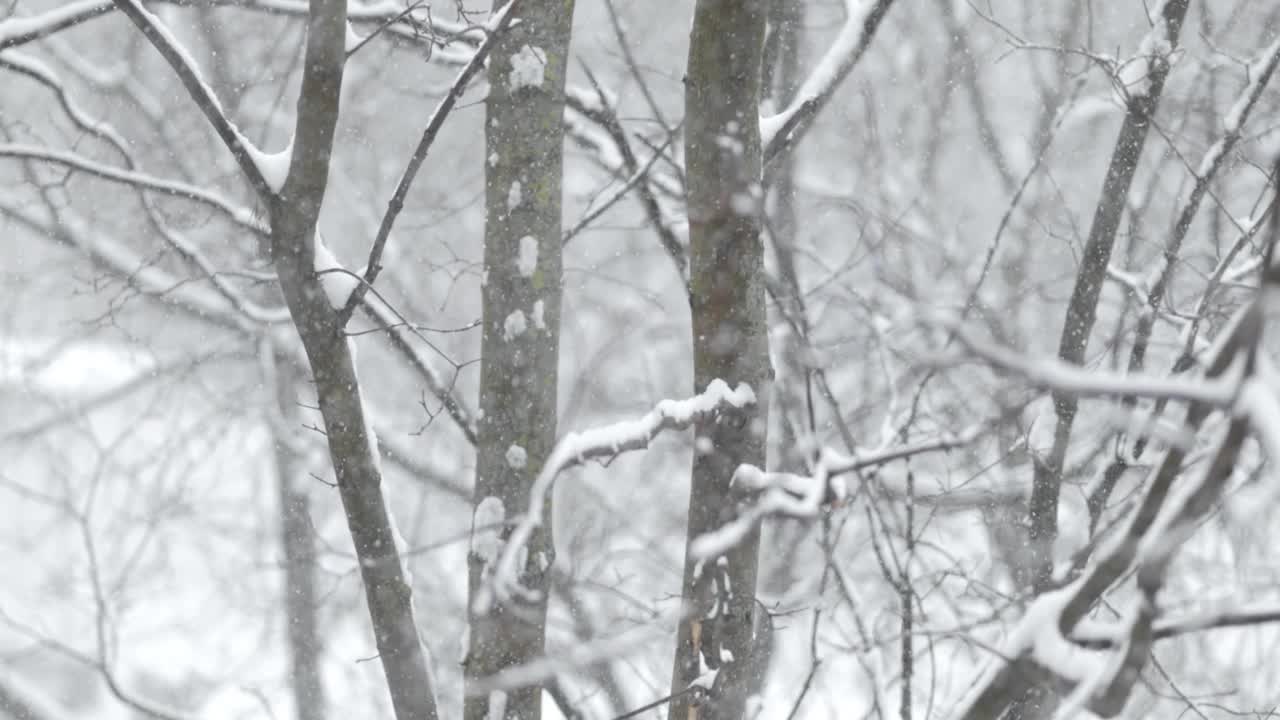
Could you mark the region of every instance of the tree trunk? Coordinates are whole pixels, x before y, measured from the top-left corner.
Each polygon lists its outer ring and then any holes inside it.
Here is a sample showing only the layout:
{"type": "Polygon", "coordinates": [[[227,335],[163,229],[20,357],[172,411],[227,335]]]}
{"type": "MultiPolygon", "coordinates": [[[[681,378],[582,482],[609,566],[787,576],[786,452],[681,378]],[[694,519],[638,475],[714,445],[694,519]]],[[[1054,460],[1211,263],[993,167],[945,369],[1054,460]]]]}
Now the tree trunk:
{"type": "MultiPolygon", "coordinates": [[[[323,645],[317,622],[318,603],[315,577],[316,557],[308,493],[297,485],[303,477],[298,456],[288,438],[277,437],[275,445],[276,479],[280,509],[280,537],[284,558],[284,604],[290,663],[290,677],[295,703],[295,717],[299,720],[322,720],[325,716],[325,699],[320,667],[320,658],[323,645]]],[[[275,359],[275,387],[281,417],[289,426],[277,428],[278,433],[288,432],[293,427],[302,427],[297,417],[292,365],[285,360],[275,359]]]]}
{"type": "Polygon", "coordinates": [[[299,96],[293,154],[287,178],[279,194],[270,199],[272,259],[293,320],[303,344],[312,372],[338,488],[358,561],[378,655],[382,663],[397,720],[435,720],[437,712],[425,656],[419,640],[409,586],[398,555],[392,521],[383,494],[381,469],[374,436],[368,425],[351,345],[338,310],[331,304],[315,267],[316,225],[326,189],[345,58],[346,9],[343,0],[312,0],[303,80],[299,96]]]}
{"type": "MultiPolygon", "coordinates": [[[[517,9],[517,21],[496,43],[490,55],[486,132],[486,219],[484,265],[482,358],[475,495],[476,524],[492,523],[528,506],[531,486],[556,440],[559,324],[561,297],[561,218],[564,88],[573,9],[573,0],[525,0],[517,9]]],[[[539,592],[539,600],[525,607],[493,607],[486,616],[471,612],[466,674],[469,682],[543,655],[549,572],[555,558],[550,524],[531,536],[521,578],[522,586],[539,592]]],[[[466,697],[464,711],[465,720],[505,717],[535,720],[540,717],[542,687],[532,686],[503,693],[466,697]]],[[[474,598],[494,559],[494,546],[476,540],[494,532],[475,526],[469,561],[469,584],[474,598]]],[[[503,528],[498,535],[505,540],[510,528],[503,528]]],[[[508,0],[495,0],[496,10],[508,0]]]]}
{"type": "MultiPolygon", "coordinates": [[[[775,370],[772,423],[778,435],[771,449],[770,466],[774,471],[804,472],[806,459],[801,452],[800,438],[813,430],[805,426],[810,415],[807,405],[811,381],[809,368],[801,361],[804,344],[808,343],[804,304],[795,269],[796,215],[795,208],[794,153],[786,153],[767,169],[766,190],[771,200],[768,231],[775,263],[775,303],[768,326],[781,329],[778,346],[770,348],[775,370]]],[[[799,52],[803,39],[804,0],[774,0],[770,12],[763,70],[762,93],[771,99],[775,108],[787,107],[800,84],[799,52]]],[[[766,594],[781,592],[794,583],[796,551],[809,524],[797,518],[770,518],[763,526],[760,590],[766,594]]]]}
{"type": "MultiPolygon", "coordinates": [[[[759,124],[760,76],[768,2],[764,0],[699,0],[696,5],[686,76],[685,144],[690,245],[690,278],[696,391],[718,378],[733,386],[746,382],[756,393],[758,412],[755,416],[728,414],[697,424],[688,519],[688,542],[722,525],[735,511],[729,483],[739,463],[764,464],[770,370],[767,347],[761,215],[763,194],[759,124]]],[[[710,693],[699,709],[700,693],[684,693],[673,700],[670,718],[741,719],[748,695],[761,684],[751,659],[759,535],[755,531],[717,562],[697,563],[686,550],[682,591],[687,610],[679,626],[671,693],[681,693],[697,680],[707,682],[716,671],[710,693]]]]}

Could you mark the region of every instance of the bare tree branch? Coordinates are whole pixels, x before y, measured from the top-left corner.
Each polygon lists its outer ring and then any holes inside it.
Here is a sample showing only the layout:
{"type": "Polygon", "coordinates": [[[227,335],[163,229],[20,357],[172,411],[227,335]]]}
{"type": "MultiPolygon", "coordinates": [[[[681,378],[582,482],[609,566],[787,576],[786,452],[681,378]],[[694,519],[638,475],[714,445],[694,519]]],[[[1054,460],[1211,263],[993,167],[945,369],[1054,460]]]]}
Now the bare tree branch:
{"type": "Polygon", "coordinates": [[[815,119],[869,47],[876,31],[894,0],[844,0],[846,16],[844,24],[832,45],[802,85],[787,108],[775,115],[761,119],[761,132],[764,149],[764,161],[766,166],[782,153],[790,151],[808,131],[815,119]]]}
{"type": "Polygon", "coordinates": [[[190,96],[202,112],[223,143],[232,154],[241,170],[257,194],[265,198],[272,196],[274,192],[254,158],[259,151],[245,138],[227,115],[212,90],[202,78],[194,61],[181,45],[155,16],[137,0],[115,0],[115,4],[139,29],[147,39],[164,58],[177,75],[190,96]]]}
{"type": "Polygon", "coordinates": [[[474,75],[483,67],[497,37],[504,32],[514,18],[514,11],[521,0],[509,0],[506,6],[495,13],[488,23],[488,34],[451,85],[431,116],[391,198],[372,245],[362,282],[356,286],[339,316],[339,323],[344,326],[382,270],[381,257],[395,221],[403,207],[405,198],[438,133],[455,104],[462,96],[474,75]]]}

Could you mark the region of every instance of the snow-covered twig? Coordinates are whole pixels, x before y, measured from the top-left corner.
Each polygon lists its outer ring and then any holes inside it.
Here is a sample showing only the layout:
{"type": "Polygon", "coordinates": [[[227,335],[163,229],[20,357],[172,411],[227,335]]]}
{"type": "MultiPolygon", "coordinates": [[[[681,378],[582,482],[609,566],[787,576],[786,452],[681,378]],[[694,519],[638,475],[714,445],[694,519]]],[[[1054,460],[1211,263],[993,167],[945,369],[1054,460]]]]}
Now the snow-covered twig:
{"type": "Polygon", "coordinates": [[[494,598],[504,602],[517,592],[527,596],[528,592],[519,586],[519,571],[517,560],[533,531],[544,522],[542,511],[554,483],[561,472],[592,459],[611,458],[627,451],[647,448],[654,439],[664,431],[685,429],[729,409],[742,410],[755,406],[756,398],[753,389],[744,383],[732,390],[723,380],[717,379],[710,382],[704,392],[685,400],[663,400],[641,418],[568,434],[557,443],[532,486],[528,510],[510,534],[496,567],[490,584],[483,589],[476,601],[478,612],[488,612],[494,598]]]}
{"type": "MultiPolygon", "coordinates": [[[[1165,618],[1158,618],[1153,624],[1153,636],[1155,640],[1169,639],[1192,633],[1273,623],[1280,623],[1280,603],[1273,601],[1260,601],[1235,607],[1165,618]]],[[[1081,622],[1069,636],[1072,641],[1081,645],[1100,648],[1111,648],[1119,646],[1123,641],[1123,627],[1112,623],[1090,622],[1081,622]]]]}
{"type": "Polygon", "coordinates": [[[807,131],[816,116],[825,106],[840,84],[849,74],[868,48],[877,29],[894,0],[844,0],[846,15],[845,21],[835,40],[801,87],[788,107],[775,115],[761,118],[760,127],[765,162],[768,163],[797,142],[807,131]]]}
{"type": "MultiPolygon", "coordinates": [[[[566,134],[581,146],[593,152],[597,162],[615,177],[630,186],[633,178],[639,178],[635,185],[641,205],[663,248],[675,263],[682,280],[687,283],[688,265],[687,254],[674,229],[681,220],[680,214],[666,207],[671,202],[677,202],[684,199],[684,182],[677,172],[659,172],[655,166],[658,160],[667,160],[661,148],[653,148],[654,156],[643,167],[633,148],[616,110],[616,99],[588,72],[593,86],[593,93],[581,88],[567,88],[564,119],[566,134]]],[[[675,139],[672,135],[667,138],[668,143],[675,139]]],[[[566,242],[571,235],[565,235],[566,242]]]]}
{"type": "MultiPolygon", "coordinates": [[[[239,225],[259,235],[266,234],[267,230],[255,219],[248,208],[237,206],[219,195],[188,184],[156,178],[144,173],[114,167],[85,158],[80,155],[31,146],[0,144],[0,156],[30,161],[37,161],[56,165],[148,191],[193,201],[214,209],[230,218],[239,225]]],[[[214,289],[248,318],[257,323],[269,324],[289,321],[288,311],[282,308],[272,309],[262,307],[232,285],[196,245],[166,226],[156,222],[156,228],[179,254],[208,278],[214,289]]]]}
{"type": "Polygon", "coordinates": [[[73,98],[56,72],[44,62],[27,54],[14,50],[0,52],[0,68],[12,71],[25,76],[51,90],[65,113],[78,129],[107,143],[123,156],[128,157],[129,153],[126,140],[112,125],[93,117],[73,98]]]}
{"type": "MultiPolygon", "coordinates": [[[[1043,653],[1032,657],[1026,637],[1050,632],[1059,637],[1070,636],[1093,604],[1109,588],[1137,565],[1140,589],[1153,597],[1169,561],[1219,495],[1233,469],[1249,425],[1237,417],[1214,445],[1211,461],[1188,478],[1183,478],[1188,448],[1171,446],[1152,472],[1141,500],[1129,514],[1123,529],[1114,535],[1077,579],[1037,598],[995,660],[962,703],[956,717],[965,719],[998,715],[1002,708],[1028,689],[1027,663],[1069,680],[1074,687],[1087,680],[1092,686],[1075,699],[1095,711],[1111,711],[1131,687],[1120,670],[1138,663],[1128,653],[1134,642],[1146,642],[1152,630],[1149,614],[1130,624],[1123,645],[1110,656],[1113,674],[1104,677],[1093,670],[1062,662],[1062,653],[1043,653]],[[1121,654],[1130,659],[1117,662],[1121,654]]],[[[1259,313],[1256,300],[1237,312],[1218,338],[1206,359],[1208,382],[1215,380],[1242,357],[1253,355],[1258,337],[1259,313]]],[[[1196,432],[1212,412],[1209,404],[1193,401],[1184,421],[1189,433],[1196,432]]],[[[1261,392],[1241,392],[1241,402],[1247,402],[1247,397],[1261,392]]],[[[1063,647],[1080,649],[1079,645],[1063,640],[1063,647]]]]}
{"type": "Polygon", "coordinates": [[[188,93],[206,117],[219,137],[230,151],[253,188],[263,198],[271,197],[279,190],[269,182],[266,170],[259,166],[259,159],[271,157],[254,146],[238,129],[223,109],[211,87],[204,81],[194,60],[177,38],[138,0],[115,0],[115,5],[136,25],[146,38],[164,58],[178,76],[188,93]]]}
{"type": "Polygon", "coordinates": [[[1116,78],[1127,99],[1131,102],[1136,99],[1149,97],[1153,91],[1153,79],[1167,72],[1172,60],[1176,42],[1176,31],[1169,27],[1169,22],[1164,10],[1169,1],[1166,0],[1151,10],[1149,18],[1152,28],[1144,35],[1134,56],[1118,64],[1116,78]]]}
{"type": "Polygon", "coordinates": [[[23,17],[10,17],[0,21],[0,50],[35,41],[74,25],[105,14],[112,10],[112,3],[107,0],[80,0],[76,2],[65,3],[51,10],[31,16],[23,17]]]}
{"type": "MultiPolygon", "coordinates": [[[[1223,133],[1205,153],[1195,174],[1193,187],[1178,215],[1161,256],[1142,284],[1143,290],[1141,301],[1146,305],[1136,328],[1128,367],[1131,371],[1142,370],[1156,320],[1156,314],[1165,298],[1185,240],[1204,198],[1208,194],[1211,183],[1242,136],[1243,126],[1280,62],[1280,40],[1276,40],[1249,67],[1249,75],[1247,83],[1223,121],[1223,133]]],[[[1207,301],[1216,282],[1211,281],[1210,286],[1202,298],[1202,304],[1207,301]]]]}
{"type": "MultiPolygon", "coordinates": [[[[842,475],[921,454],[948,450],[966,445],[978,436],[978,429],[974,428],[958,436],[947,436],[916,443],[887,448],[864,454],[847,454],[829,449],[824,450],[812,474],[807,476],[784,472],[766,472],[755,466],[744,464],[738,467],[732,479],[734,488],[750,493],[759,493],[759,497],[744,508],[739,515],[716,530],[705,534],[694,540],[690,548],[691,556],[703,560],[721,556],[739,543],[767,517],[778,516],[806,519],[815,518],[828,500],[841,501],[849,494],[842,475]]],[[[974,503],[971,507],[998,501],[997,493],[977,492],[964,495],[964,501],[974,503]]],[[[912,501],[957,506],[960,498],[947,499],[947,492],[932,496],[915,497],[912,501]]]]}
{"type": "MultiPolygon", "coordinates": [[[[388,33],[403,41],[431,43],[431,59],[454,65],[466,64],[474,46],[483,41],[485,28],[435,17],[429,13],[415,14],[416,7],[406,8],[404,3],[397,0],[381,0],[373,3],[351,3],[348,7],[348,23],[366,26],[375,26],[374,33],[388,33]],[[457,51],[446,46],[445,39],[461,46],[457,51]]],[[[225,5],[282,16],[306,17],[309,11],[307,0],[208,0],[217,5],[225,5]]],[[[183,2],[186,0],[165,0],[171,2],[183,2]]],[[[424,7],[428,3],[418,3],[424,7]]]]}
{"type": "Polygon", "coordinates": [[[93,262],[143,295],[183,308],[192,315],[221,326],[241,330],[254,337],[262,327],[250,319],[237,313],[220,297],[206,288],[190,283],[189,279],[167,272],[98,227],[92,228],[86,220],[67,208],[59,209],[56,218],[38,218],[27,209],[0,205],[0,212],[37,233],[82,252],[93,262]]]}
{"type": "Polygon", "coordinates": [[[222,195],[204,188],[179,181],[163,179],[143,172],[120,168],[90,159],[81,155],[42,147],[5,143],[0,145],[0,157],[38,161],[85,173],[106,180],[135,187],[149,192],[194,202],[214,210],[230,219],[242,228],[258,234],[264,234],[269,231],[264,224],[254,218],[253,213],[248,207],[238,205],[222,195]]]}
{"type": "Polygon", "coordinates": [[[1018,374],[1033,384],[1048,389],[1078,396],[1113,397],[1127,396],[1170,399],[1206,403],[1215,407],[1230,406],[1235,398],[1239,382],[1239,378],[1205,379],[1190,381],[1173,378],[1161,378],[1144,375],[1123,375],[1086,369],[1069,364],[1055,358],[1034,358],[1026,357],[978,338],[952,321],[936,317],[934,322],[954,332],[956,339],[971,352],[997,369],[1018,374]]]}
{"type": "Polygon", "coordinates": [[[639,168],[620,186],[604,199],[594,203],[594,207],[590,208],[576,224],[562,235],[562,245],[567,243],[574,237],[584,230],[593,222],[621,200],[634,188],[646,182],[646,179],[654,166],[675,138],[673,133],[646,162],[639,168]]]}

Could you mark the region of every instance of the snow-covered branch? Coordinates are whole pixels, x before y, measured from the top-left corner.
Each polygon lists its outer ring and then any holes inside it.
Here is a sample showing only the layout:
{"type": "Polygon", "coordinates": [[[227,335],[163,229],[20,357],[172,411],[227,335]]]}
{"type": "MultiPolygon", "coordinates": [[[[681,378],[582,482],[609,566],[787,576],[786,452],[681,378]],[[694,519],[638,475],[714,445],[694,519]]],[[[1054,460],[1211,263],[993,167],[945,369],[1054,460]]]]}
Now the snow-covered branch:
{"type": "Polygon", "coordinates": [[[1087,369],[1064,362],[1056,358],[1029,358],[981,339],[954,322],[940,319],[937,323],[953,332],[956,339],[973,354],[998,369],[1019,375],[1036,386],[1077,396],[1114,397],[1126,396],[1170,399],[1204,403],[1216,407],[1228,407],[1234,402],[1240,378],[1230,376],[1219,379],[1204,379],[1190,380],[1110,373],[1087,369]]]}
{"type": "Polygon", "coordinates": [[[78,129],[107,143],[127,159],[129,155],[126,139],[112,125],[93,117],[74,100],[59,76],[52,68],[42,61],[25,53],[14,50],[0,52],[0,68],[18,73],[44,86],[53,92],[59,104],[67,116],[78,129]]]}
{"type": "Polygon", "coordinates": [[[41,218],[24,208],[0,205],[0,212],[33,231],[83,253],[93,262],[143,295],[180,307],[194,316],[224,327],[240,330],[255,336],[262,328],[249,317],[235,312],[236,308],[207,288],[191,283],[188,278],[173,274],[157,266],[119,240],[89,223],[77,214],[68,209],[59,210],[56,218],[41,218]]]}
{"type": "MultiPolygon", "coordinates": [[[[485,38],[485,28],[437,17],[428,12],[430,4],[424,3],[406,9],[405,3],[397,0],[381,0],[373,3],[351,3],[348,8],[348,20],[351,25],[372,28],[372,32],[385,33],[399,41],[430,45],[430,59],[452,65],[462,65],[469,61],[475,46],[485,38]]],[[[201,0],[204,4],[231,7],[281,16],[306,17],[309,11],[308,1],[304,0],[201,0]]],[[[349,53],[354,45],[348,41],[345,48],[349,53]]],[[[189,2],[189,0],[164,0],[176,3],[189,2]]]]}
{"type": "MultiPolygon", "coordinates": [[[[1211,461],[1183,477],[1188,448],[1172,445],[1150,475],[1141,501],[1130,512],[1124,527],[1105,544],[1082,574],[1065,586],[1038,596],[983,676],[959,707],[957,718],[993,717],[1027,689],[1031,670],[1045,671],[1076,689],[1069,702],[1109,717],[1120,711],[1149,652],[1143,648],[1151,642],[1154,599],[1170,560],[1218,499],[1236,465],[1250,422],[1239,417],[1232,419],[1213,445],[1211,461]],[[1101,595],[1135,568],[1143,597],[1107,656],[1084,667],[1072,660],[1085,650],[1081,645],[1067,640],[1101,595]],[[1052,653],[1027,642],[1031,637],[1053,639],[1052,653]]],[[[1256,300],[1237,312],[1207,355],[1207,383],[1214,380],[1241,357],[1253,355],[1258,336],[1259,313],[1256,300]]],[[[1189,433],[1195,433],[1211,413],[1210,403],[1193,400],[1185,421],[1189,433]]],[[[1248,391],[1253,376],[1244,378],[1240,400],[1256,416],[1257,409],[1249,405],[1250,397],[1266,394],[1258,390],[1248,391]]]]}
{"type": "Polygon", "coordinates": [[[217,211],[241,227],[256,234],[265,234],[269,229],[255,217],[252,209],[235,203],[218,193],[180,181],[164,179],[139,171],[120,168],[90,159],[78,154],[34,146],[0,143],[0,157],[38,161],[85,173],[106,180],[134,187],[161,195],[188,200],[217,211]]]}
{"type": "MultiPolygon", "coordinates": [[[[688,262],[684,246],[677,236],[675,228],[682,222],[682,213],[671,205],[684,199],[684,182],[678,174],[659,170],[656,163],[666,159],[663,148],[673,140],[673,135],[644,163],[639,159],[616,112],[616,99],[597,83],[592,91],[574,87],[567,87],[564,119],[566,135],[574,140],[576,144],[592,153],[596,162],[616,179],[624,182],[624,188],[634,187],[650,224],[658,235],[660,243],[675,263],[682,279],[687,282],[688,262]]],[[[565,235],[565,242],[576,232],[576,228],[565,235]]]]}
{"type": "Polygon", "coordinates": [[[869,46],[877,29],[894,0],[844,0],[846,16],[844,23],[835,40],[801,87],[788,107],[774,115],[760,118],[761,137],[766,164],[791,147],[803,137],[820,111],[824,108],[843,80],[847,77],[869,46]]]}
{"type": "MultiPolygon", "coordinates": [[[[1223,629],[1244,627],[1280,622],[1280,604],[1275,601],[1259,601],[1231,607],[1173,617],[1157,618],[1153,625],[1153,638],[1157,640],[1170,639],[1194,633],[1223,629]]],[[[1082,621],[1070,635],[1071,641],[1080,645],[1097,648],[1116,648],[1124,641],[1123,626],[1112,623],[1082,621]]]]}
{"type": "Polygon", "coordinates": [[[54,9],[31,16],[23,17],[10,17],[0,21],[0,50],[39,40],[52,34],[90,19],[109,13],[112,9],[112,3],[108,0],[80,0],[60,5],[54,9]]]}
{"type": "MultiPolygon", "coordinates": [[[[784,472],[767,472],[751,465],[739,465],[731,481],[734,488],[746,494],[757,494],[758,498],[746,505],[739,515],[716,530],[698,537],[689,548],[691,556],[704,560],[722,556],[739,543],[767,517],[782,516],[803,519],[816,518],[825,504],[842,502],[849,494],[844,475],[921,454],[944,451],[967,445],[977,437],[979,430],[974,428],[958,436],[948,436],[864,453],[847,454],[824,448],[812,474],[807,476],[784,472]]],[[[1006,494],[978,491],[952,497],[947,492],[914,497],[910,501],[955,508],[980,506],[1023,496],[1017,489],[1010,489],[1006,494]]],[[[905,497],[905,491],[885,485],[885,490],[896,496],[905,497]]]]}
{"type": "Polygon", "coordinates": [[[753,389],[743,383],[733,390],[723,380],[717,379],[710,382],[704,392],[685,400],[663,400],[641,418],[568,434],[559,441],[542,468],[531,490],[529,508],[510,534],[493,570],[491,579],[477,600],[477,611],[487,613],[495,596],[499,602],[506,602],[514,593],[529,594],[519,584],[518,559],[532,532],[544,522],[542,512],[555,480],[564,471],[593,459],[611,458],[627,451],[648,448],[651,442],[664,431],[683,430],[729,409],[742,410],[754,406],[756,399],[753,389]]]}
{"type": "Polygon", "coordinates": [[[221,140],[230,151],[253,188],[262,198],[269,198],[279,191],[283,179],[278,171],[280,165],[288,166],[288,161],[280,161],[279,156],[269,155],[256,148],[237,128],[221,105],[212,89],[204,80],[195,61],[174,35],[138,0],[115,0],[115,4],[137,27],[162,56],[178,76],[184,87],[210,123],[221,140]]]}
{"type": "Polygon", "coordinates": [[[1172,59],[1176,42],[1176,31],[1171,28],[1164,10],[1168,4],[1167,0],[1152,9],[1149,18],[1151,29],[1144,35],[1134,56],[1120,63],[1115,77],[1129,100],[1149,97],[1153,91],[1153,79],[1167,72],[1172,59]]]}

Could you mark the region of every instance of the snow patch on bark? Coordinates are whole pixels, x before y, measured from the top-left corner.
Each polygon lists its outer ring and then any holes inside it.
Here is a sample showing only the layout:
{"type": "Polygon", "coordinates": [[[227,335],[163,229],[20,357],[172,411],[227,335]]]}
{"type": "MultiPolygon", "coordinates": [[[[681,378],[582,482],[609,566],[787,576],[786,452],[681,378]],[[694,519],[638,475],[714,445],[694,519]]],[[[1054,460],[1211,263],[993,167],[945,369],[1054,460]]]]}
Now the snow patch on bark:
{"type": "Polygon", "coordinates": [[[500,526],[505,520],[505,508],[501,500],[494,496],[486,496],[474,510],[470,552],[488,566],[495,562],[498,557],[502,543],[500,533],[500,526]]]}
{"type": "Polygon", "coordinates": [[[355,49],[359,47],[364,40],[354,29],[351,23],[348,21],[345,28],[344,50],[348,54],[352,53],[355,49]]]}
{"type": "Polygon", "coordinates": [[[317,231],[314,238],[314,248],[313,267],[332,308],[336,310],[343,309],[359,282],[355,276],[346,270],[329,249],[317,231]]]}
{"type": "Polygon", "coordinates": [[[514,469],[523,469],[527,463],[527,453],[524,448],[517,444],[513,444],[506,450],[505,457],[508,466],[514,469]]]}
{"type": "Polygon", "coordinates": [[[470,624],[464,626],[459,642],[458,664],[462,664],[466,662],[468,658],[470,650],[470,624]]]}
{"type": "Polygon", "coordinates": [[[512,211],[521,205],[523,201],[522,184],[519,180],[512,182],[507,195],[507,208],[509,212],[512,211]]]}
{"type": "Polygon", "coordinates": [[[525,44],[511,59],[511,69],[508,77],[509,87],[513,93],[525,87],[541,87],[545,79],[546,53],[542,49],[525,44]]]}
{"type": "Polygon", "coordinates": [[[517,267],[522,277],[531,277],[534,273],[537,267],[538,258],[539,252],[537,239],[531,235],[525,235],[519,239],[519,248],[517,262],[517,267]]]}
{"type": "Polygon", "coordinates": [[[283,150],[273,153],[268,153],[259,149],[245,139],[243,141],[244,148],[254,162],[263,178],[273,192],[280,193],[286,181],[291,164],[294,141],[291,137],[288,144],[283,150]]]}
{"type": "Polygon", "coordinates": [[[543,300],[539,299],[533,305],[531,317],[535,328],[539,330],[546,330],[547,326],[545,322],[544,311],[544,304],[543,300]]]}
{"type": "Polygon", "coordinates": [[[526,331],[528,326],[526,316],[521,310],[517,309],[507,316],[504,322],[504,340],[510,341],[521,335],[526,331]]]}
{"type": "Polygon", "coordinates": [[[489,693],[486,720],[505,720],[506,713],[507,695],[503,690],[496,690],[489,693]]]}

